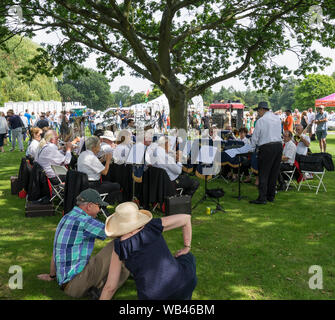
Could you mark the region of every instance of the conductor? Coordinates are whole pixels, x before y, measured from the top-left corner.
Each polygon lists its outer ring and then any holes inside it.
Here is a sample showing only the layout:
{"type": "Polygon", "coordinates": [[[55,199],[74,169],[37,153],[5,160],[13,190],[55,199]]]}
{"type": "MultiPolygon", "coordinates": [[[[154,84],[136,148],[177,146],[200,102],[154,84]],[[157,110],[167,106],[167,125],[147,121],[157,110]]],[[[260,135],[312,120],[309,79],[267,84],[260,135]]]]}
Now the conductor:
{"type": "Polygon", "coordinates": [[[258,107],[254,109],[260,117],[257,121],[251,140],[252,147],[259,147],[258,159],[259,173],[259,195],[257,199],[249,202],[253,204],[265,204],[268,202],[273,202],[275,198],[276,187],[276,183],[279,174],[282,155],[281,122],[280,118],[269,110],[267,102],[259,102],[258,107]]]}

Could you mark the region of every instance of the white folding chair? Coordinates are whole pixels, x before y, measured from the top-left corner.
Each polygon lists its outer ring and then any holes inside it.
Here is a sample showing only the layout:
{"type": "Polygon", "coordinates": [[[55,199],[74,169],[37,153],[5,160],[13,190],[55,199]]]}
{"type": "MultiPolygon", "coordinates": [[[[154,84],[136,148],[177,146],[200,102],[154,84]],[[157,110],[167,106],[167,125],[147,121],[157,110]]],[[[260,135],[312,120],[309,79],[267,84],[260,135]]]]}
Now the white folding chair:
{"type": "MultiPolygon", "coordinates": [[[[106,197],[108,194],[109,193],[102,193],[104,194],[100,194],[100,196],[102,200],[103,201],[104,201],[106,197]]],[[[108,215],[107,217],[107,215],[103,209],[101,207],[101,211],[107,220],[108,215]]]]}
{"type": "Polygon", "coordinates": [[[288,178],[288,182],[287,182],[285,191],[287,191],[288,190],[290,185],[292,184],[296,189],[298,189],[298,185],[297,184],[294,180],[294,178],[293,180],[294,176],[296,168],[295,166],[293,170],[283,171],[281,171],[282,174],[288,178]]]}
{"type": "Polygon", "coordinates": [[[316,194],[317,194],[322,184],[325,192],[327,192],[326,188],[323,182],[323,180],[325,173],[326,169],[324,168],[322,172],[311,171],[307,171],[301,170],[302,174],[304,175],[304,179],[299,183],[298,191],[300,191],[300,188],[304,185],[305,185],[311,190],[312,188],[316,188],[316,194]],[[313,175],[314,179],[315,177],[318,179],[318,183],[317,186],[313,184],[312,184],[309,182],[315,179],[310,180],[310,179],[305,178],[306,174],[313,175]]]}
{"type": "Polygon", "coordinates": [[[59,207],[63,204],[64,200],[64,193],[65,183],[61,180],[60,176],[65,175],[66,175],[68,170],[67,169],[66,167],[57,165],[51,165],[52,170],[54,171],[55,175],[59,182],[59,184],[55,185],[51,184],[52,189],[54,194],[53,195],[51,199],[52,202],[56,197],[60,200],[58,201],[60,201],[57,206],[55,210],[57,211],[59,207]]]}

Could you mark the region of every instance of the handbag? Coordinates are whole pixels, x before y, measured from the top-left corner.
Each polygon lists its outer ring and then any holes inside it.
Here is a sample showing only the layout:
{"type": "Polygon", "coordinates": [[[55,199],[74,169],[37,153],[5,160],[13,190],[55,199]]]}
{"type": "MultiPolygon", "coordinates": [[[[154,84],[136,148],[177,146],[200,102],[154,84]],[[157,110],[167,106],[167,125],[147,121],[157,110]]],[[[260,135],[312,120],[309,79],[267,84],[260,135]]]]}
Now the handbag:
{"type": "Polygon", "coordinates": [[[175,196],[165,197],[164,201],[165,205],[165,215],[180,214],[191,214],[192,209],[191,206],[191,196],[187,195],[177,195],[175,196]]]}

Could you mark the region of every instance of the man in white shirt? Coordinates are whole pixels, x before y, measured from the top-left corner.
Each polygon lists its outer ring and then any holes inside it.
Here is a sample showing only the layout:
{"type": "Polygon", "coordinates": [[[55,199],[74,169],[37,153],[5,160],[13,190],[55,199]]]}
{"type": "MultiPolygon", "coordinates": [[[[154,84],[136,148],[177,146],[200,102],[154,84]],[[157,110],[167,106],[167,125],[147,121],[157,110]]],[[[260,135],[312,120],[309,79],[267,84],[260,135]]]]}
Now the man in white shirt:
{"type": "Polygon", "coordinates": [[[113,152],[113,160],[115,164],[125,164],[132,145],[131,136],[132,138],[131,132],[125,129],[122,129],[118,134],[117,140],[118,144],[114,151],[113,152]]]}
{"type": "Polygon", "coordinates": [[[259,147],[258,157],[259,175],[259,195],[257,199],[249,202],[253,204],[265,204],[268,202],[273,202],[275,198],[276,188],[276,183],[278,178],[283,147],[282,148],[281,131],[281,121],[279,117],[274,114],[269,110],[267,102],[260,102],[255,110],[258,111],[259,118],[256,123],[256,125],[251,138],[251,146],[254,148],[259,147]]]}
{"type": "Polygon", "coordinates": [[[313,131],[313,123],[315,119],[315,113],[314,113],[312,108],[309,108],[308,110],[307,117],[308,121],[307,125],[308,125],[307,129],[307,133],[308,133],[310,138],[311,138],[313,131]]]}
{"type": "Polygon", "coordinates": [[[300,155],[307,155],[308,149],[310,145],[310,137],[304,134],[303,133],[303,127],[301,124],[297,124],[299,125],[296,125],[296,135],[298,139],[299,140],[297,144],[296,153],[300,155]]]}
{"type": "Polygon", "coordinates": [[[195,193],[199,186],[199,181],[192,179],[186,174],[182,173],[182,163],[180,162],[182,158],[182,152],[178,151],[175,160],[170,154],[169,156],[169,151],[171,148],[168,137],[163,136],[159,138],[157,147],[154,151],[150,160],[153,167],[164,169],[172,182],[174,182],[176,188],[183,188],[183,194],[189,195],[192,197],[194,193],[195,193]]]}
{"type": "Polygon", "coordinates": [[[283,141],[284,143],[283,148],[282,161],[280,167],[280,174],[278,178],[279,182],[279,190],[283,190],[285,189],[284,184],[286,176],[285,176],[281,173],[284,171],[291,171],[294,169],[294,165],[297,148],[295,144],[292,140],[293,136],[292,132],[288,131],[284,131],[283,136],[283,141]]]}
{"type": "Polygon", "coordinates": [[[58,136],[55,130],[48,130],[44,136],[46,143],[41,149],[38,154],[37,163],[39,163],[44,170],[45,173],[49,179],[51,183],[56,185],[60,183],[59,182],[54,172],[51,167],[51,165],[66,165],[70,163],[71,159],[71,151],[73,146],[71,142],[67,142],[65,146],[65,154],[58,150],[58,136]]]}
{"type": "Polygon", "coordinates": [[[109,168],[112,156],[110,153],[107,153],[105,157],[106,161],[105,166],[100,162],[97,156],[100,150],[100,139],[95,136],[91,136],[85,141],[86,151],[81,152],[78,158],[77,166],[79,171],[87,174],[89,183],[89,187],[96,190],[101,194],[108,193],[108,195],[105,199],[106,202],[111,203],[116,199],[119,194],[120,190],[120,186],[118,183],[114,183],[110,181],[101,181],[101,175],[105,176],[109,173],[109,168]]]}
{"type": "Polygon", "coordinates": [[[115,145],[116,138],[113,133],[114,132],[106,130],[103,135],[104,136],[100,136],[101,145],[101,149],[98,155],[97,155],[99,159],[103,158],[108,153],[112,155],[115,148],[116,148],[116,143],[115,145]]]}

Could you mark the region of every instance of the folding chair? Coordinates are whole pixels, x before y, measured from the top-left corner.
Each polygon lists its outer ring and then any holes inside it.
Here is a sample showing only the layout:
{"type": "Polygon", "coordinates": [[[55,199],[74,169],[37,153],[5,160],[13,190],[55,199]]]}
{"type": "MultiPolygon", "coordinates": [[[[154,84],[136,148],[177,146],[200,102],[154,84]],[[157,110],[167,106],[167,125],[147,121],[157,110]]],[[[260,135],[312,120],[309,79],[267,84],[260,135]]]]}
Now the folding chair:
{"type": "Polygon", "coordinates": [[[66,167],[57,165],[51,165],[52,170],[54,171],[55,175],[59,182],[59,184],[55,185],[54,185],[51,183],[50,183],[53,193],[51,200],[52,201],[57,197],[60,201],[57,206],[55,210],[56,212],[60,206],[64,203],[64,193],[65,183],[61,180],[60,176],[64,175],[65,177],[68,171],[66,167]]]}
{"type": "Polygon", "coordinates": [[[297,184],[294,180],[294,178],[293,180],[294,176],[296,168],[295,166],[293,170],[283,171],[281,171],[282,174],[288,178],[288,182],[287,182],[285,191],[287,191],[288,190],[290,185],[293,184],[293,186],[297,189],[298,189],[298,185],[297,184]]]}
{"type": "Polygon", "coordinates": [[[304,178],[299,184],[298,191],[300,191],[300,189],[303,184],[308,186],[309,189],[316,188],[316,194],[317,194],[319,190],[321,185],[323,186],[325,192],[327,192],[326,188],[323,182],[323,180],[325,173],[326,169],[324,168],[322,172],[316,171],[311,171],[301,170],[301,171],[305,178],[306,174],[311,174],[314,176],[312,177],[317,177],[319,181],[317,186],[309,183],[309,179],[304,178]]]}

